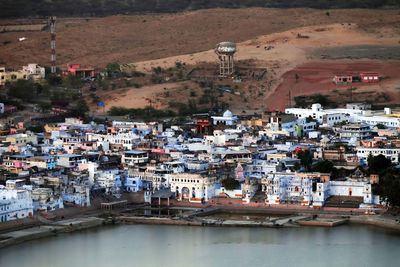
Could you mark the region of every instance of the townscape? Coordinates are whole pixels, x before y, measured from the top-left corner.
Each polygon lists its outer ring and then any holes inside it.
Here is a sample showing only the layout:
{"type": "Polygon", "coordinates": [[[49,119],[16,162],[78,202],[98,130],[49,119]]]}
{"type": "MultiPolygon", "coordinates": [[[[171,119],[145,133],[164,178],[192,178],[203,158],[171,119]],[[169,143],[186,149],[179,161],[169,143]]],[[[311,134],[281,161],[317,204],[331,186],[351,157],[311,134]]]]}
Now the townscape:
{"type": "Polygon", "coordinates": [[[33,3],[21,0],[21,5],[6,0],[0,4],[0,177],[0,266],[102,266],[134,264],[140,266],[179,266],[191,263],[214,266],[271,265],[321,266],[331,262],[341,266],[394,266],[400,255],[393,249],[400,245],[400,86],[400,17],[398,0],[342,1],[279,1],[162,0],[40,1],[33,3]],[[307,256],[313,250],[313,260],[307,256]]]}
{"type": "Polygon", "coordinates": [[[1,222],[20,219],[73,206],[89,207],[97,195],[109,196],[117,199],[130,192],[143,192],[143,202],[160,204],[161,198],[189,203],[207,203],[219,198],[240,199],[239,205],[261,204],[265,207],[281,205],[295,207],[321,208],[325,206],[351,208],[372,212],[386,209],[389,200],[375,193],[374,189],[380,182],[379,173],[367,172],[368,165],[381,156],[391,164],[399,165],[400,151],[399,131],[400,115],[390,109],[371,111],[368,104],[357,103],[347,104],[345,108],[325,109],[316,102],[310,109],[287,108],[285,112],[248,116],[235,116],[228,109],[219,116],[205,114],[194,114],[193,119],[181,124],[172,124],[168,121],[148,122],[113,121],[104,123],[86,122],[78,118],[65,118],[65,122],[45,124],[43,132],[34,133],[24,128],[24,120],[9,127],[10,133],[2,137],[2,163],[5,186],[1,186],[1,222]],[[333,168],[340,170],[334,173],[333,168]]]}

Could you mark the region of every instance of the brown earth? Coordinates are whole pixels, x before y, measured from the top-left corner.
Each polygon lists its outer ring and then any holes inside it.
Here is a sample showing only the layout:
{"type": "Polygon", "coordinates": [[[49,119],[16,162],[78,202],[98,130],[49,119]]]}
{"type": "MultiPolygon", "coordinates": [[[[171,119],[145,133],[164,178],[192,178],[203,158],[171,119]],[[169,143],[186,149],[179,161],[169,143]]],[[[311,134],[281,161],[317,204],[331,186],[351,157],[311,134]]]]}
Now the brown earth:
{"type": "MultiPolygon", "coordinates": [[[[360,29],[375,33],[392,35],[400,32],[400,17],[397,10],[368,10],[364,9],[330,10],[330,16],[326,15],[324,10],[302,9],[275,9],[252,8],[248,9],[214,9],[174,14],[152,15],[118,16],[80,20],[59,19],[57,25],[57,38],[56,49],[58,66],[64,67],[66,63],[77,63],[99,67],[104,67],[108,62],[117,61],[121,63],[127,63],[193,53],[210,49],[214,47],[216,43],[225,40],[240,42],[263,35],[286,31],[294,28],[312,25],[323,25],[337,23],[354,23],[359,25],[360,29]],[[388,28],[389,32],[381,31],[382,27],[388,28]]],[[[19,68],[26,63],[35,62],[44,65],[50,65],[50,42],[49,31],[40,32],[8,32],[0,34],[0,64],[13,68],[19,68]],[[21,42],[16,41],[20,36],[26,36],[28,40],[21,42]],[[10,45],[1,45],[6,41],[11,41],[10,45]]],[[[2,23],[11,23],[10,19],[2,23]]]]}
{"type": "MultiPolygon", "coordinates": [[[[307,78],[299,81],[291,95],[311,94],[334,90],[343,91],[348,87],[332,88],[331,75],[339,71],[365,69],[362,64],[370,62],[355,60],[323,60],[313,52],[320,49],[364,45],[397,47],[400,39],[400,17],[399,10],[368,10],[364,9],[338,10],[330,10],[330,16],[326,15],[324,10],[302,9],[274,9],[252,8],[235,10],[227,9],[203,10],[177,14],[157,15],[117,16],[81,20],[73,19],[60,19],[57,25],[57,63],[61,68],[67,63],[76,63],[98,67],[104,67],[108,62],[131,63],[140,71],[151,73],[153,67],[171,68],[178,61],[193,66],[204,64],[217,65],[217,58],[213,50],[216,43],[227,40],[238,42],[238,51],[235,55],[236,60],[253,61],[253,67],[267,68],[268,72],[264,80],[258,81],[247,81],[237,84],[237,90],[242,96],[227,95],[223,97],[230,105],[233,112],[250,112],[268,109],[283,109],[288,104],[288,89],[293,88],[294,70],[298,72],[305,72],[303,76],[307,78]],[[314,74],[306,74],[308,67],[316,69],[314,74]],[[298,38],[298,33],[309,38],[298,38]]],[[[201,93],[200,88],[194,83],[189,81],[181,83],[168,83],[137,88],[130,87],[109,91],[96,92],[108,109],[112,106],[120,106],[136,108],[148,105],[151,100],[156,107],[166,107],[170,101],[187,103],[189,96],[189,89],[201,93]]],[[[9,32],[0,34],[0,63],[10,67],[19,68],[24,64],[32,62],[49,65],[49,32],[9,32]],[[23,36],[29,37],[26,41],[18,42],[17,38],[23,36]],[[13,42],[4,45],[9,39],[13,42]]],[[[391,96],[391,101],[400,101],[400,96],[395,90],[398,85],[399,61],[382,59],[372,61],[367,70],[380,71],[382,75],[391,77],[378,88],[387,91],[391,96]]]]}
{"type": "Polygon", "coordinates": [[[388,61],[383,62],[378,60],[346,60],[330,61],[314,61],[306,63],[287,72],[282,77],[283,81],[276,89],[266,100],[267,109],[272,110],[282,110],[289,105],[289,91],[292,98],[292,106],[294,103],[293,98],[297,96],[317,94],[325,94],[336,95],[335,99],[338,105],[342,104],[344,100],[350,101],[348,93],[349,88],[353,87],[352,98],[358,101],[365,100],[375,100],[369,97],[376,97],[376,94],[384,93],[390,97],[390,100],[384,102],[391,103],[400,102],[400,69],[400,62],[396,61],[392,62],[388,61]],[[331,79],[337,74],[353,74],[357,75],[361,72],[378,72],[385,78],[378,84],[367,84],[359,82],[346,85],[336,85],[331,79]],[[296,74],[299,76],[296,82],[296,74]]]}
{"type": "MultiPolygon", "coordinates": [[[[371,51],[382,46],[396,47],[398,40],[398,34],[382,36],[364,31],[358,25],[338,24],[318,26],[302,27],[283,32],[258,37],[238,44],[238,51],[235,55],[238,65],[243,67],[243,62],[249,62],[252,67],[266,68],[268,72],[265,79],[259,81],[249,80],[236,84],[241,95],[240,97],[235,96],[225,97],[225,101],[229,103],[233,112],[258,112],[273,109],[283,110],[288,104],[288,90],[292,90],[292,97],[302,95],[321,93],[331,90],[344,90],[348,87],[337,87],[331,82],[334,74],[342,72],[378,71],[389,78],[384,82],[384,88],[380,85],[379,89],[388,91],[392,102],[400,101],[400,97],[395,88],[399,87],[399,60],[386,60],[384,52],[379,59],[357,59],[336,60],[330,59],[322,60],[320,54],[314,52],[322,47],[327,50],[340,47],[344,50],[348,47],[362,46],[363,49],[368,49],[364,45],[371,45],[371,51]],[[292,84],[296,71],[303,72],[306,78],[298,81],[299,84],[292,84]],[[308,36],[310,38],[297,38],[297,33],[308,36]],[[269,50],[264,50],[268,46],[273,47],[269,50]],[[308,67],[312,69],[309,75],[308,67]]],[[[204,52],[133,63],[139,71],[151,73],[153,68],[159,66],[166,69],[174,66],[176,62],[184,62],[193,66],[217,67],[217,60],[213,49],[204,52]]],[[[183,102],[187,101],[186,92],[178,88],[168,98],[153,94],[153,89],[140,98],[144,99],[149,98],[153,99],[163,107],[169,101],[183,98],[183,102]]],[[[105,101],[108,108],[114,105],[129,107],[128,100],[109,102],[106,97],[105,101]]],[[[135,99],[133,107],[144,106],[148,102],[135,99]]],[[[149,90],[146,88],[126,90],[134,90],[131,94],[149,90]]],[[[227,79],[221,81],[215,78],[215,83],[232,83],[227,79]]],[[[390,52],[386,58],[393,57],[390,52]]],[[[114,94],[116,98],[121,98],[118,94],[114,94]]],[[[365,85],[357,84],[360,88],[365,85]]],[[[154,86],[161,89],[163,86],[154,86]]]]}

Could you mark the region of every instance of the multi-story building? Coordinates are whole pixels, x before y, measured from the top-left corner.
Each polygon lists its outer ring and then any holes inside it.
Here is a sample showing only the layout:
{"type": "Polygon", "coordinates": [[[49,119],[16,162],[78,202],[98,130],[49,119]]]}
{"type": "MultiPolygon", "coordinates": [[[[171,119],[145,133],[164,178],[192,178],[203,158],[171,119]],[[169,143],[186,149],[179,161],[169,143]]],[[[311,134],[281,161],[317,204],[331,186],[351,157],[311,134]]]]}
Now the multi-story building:
{"type": "Polygon", "coordinates": [[[171,192],[175,193],[176,198],[179,200],[188,200],[189,202],[200,203],[203,201],[207,201],[214,196],[215,192],[215,187],[217,183],[217,178],[213,176],[209,176],[208,174],[190,173],[178,173],[170,175],[170,184],[171,192]]]}
{"type": "Polygon", "coordinates": [[[22,66],[22,70],[14,71],[6,71],[5,67],[0,67],[0,86],[5,84],[7,82],[11,82],[16,81],[21,79],[25,80],[32,79],[36,81],[37,80],[46,78],[45,77],[45,68],[41,67],[37,64],[29,64],[26,66],[22,66]]]}
{"type": "Polygon", "coordinates": [[[362,140],[367,138],[371,136],[371,131],[370,126],[362,123],[351,123],[349,124],[343,125],[339,130],[340,138],[343,140],[352,140],[350,139],[362,140]]]}
{"type": "Polygon", "coordinates": [[[30,77],[28,77],[28,72],[24,70],[14,71],[5,71],[7,70],[3,67],[0,67],[0,85],[3,85],[8,82],[13,82],[21,79],[26,80],[30,77]]]}
{"type": "Polygon", "coordinates": [[[0,185],[0,222],[4,222],[19,219],[21,219],[33,216],[33,205],[31,196],[31,192],[23,187],[24,183],[24,180],[8,180],[6,183],[6,187],[0,185]]]}
{"type": "Polygon", "coordinates": [[[75,168],[81,163],[85,163],[86,161],[85,157],[83,155],[75,154],[60,154],[62,155],[57,155],[57,165],[64,167],[71,168],[75,168]]]}
{"type": "Polygon", "coordinates": [[[26,164],[31,167],[35,166],[38,168],[50,170],[55,169],[56,163],[54,156],[34,156],[36,157],[31,157],[26,159],[26,164]]]}
{"type": "Polygon", "coordinates": [[[125,181],[125,188],[127,192],[137,192],[143,190],[143,183],[141,179],[142,178],[136,177],[127,177],[125,181]]]}
{"type": "Polygon", "coordinates": [[[356,146],[357,156],[361,162],[367,163],[368,156],[370,155],[375,156],[382,155],[389,159],[394,163],[399,163],[400,148],[392,147],[364,147],[358,146],[357,148],[356,146]]]}
{"type": "Polygon", "coordinates": [[[311,205],[312,201],[312,183],[310,179],[306,178],[301,178],[296,176],[286,175],[276,175],[272,174],[262,178],[261,182],[262,186],[262,191],[266,193],[265,203],[269,205],[286,204],[311,205]]]}
{"type": "Polygon", "coordinates": [[[316,103],[317,104],[313,104],[311,109],[295,108],[289,108],[285,109],[285,113],[294,115],[298,118],[307,118],[309,117],[318,121],[318,123],[322,124],[326,123],[327,125],[332,126],[336,123],[339,123],[344,121],[348,121],[348,115],[344,112],[341,110],[337,109],[333,109],[325,110],[320,104],[316,103]]]}
{"type": "Polygon", "coordinates": [[[27,66],[23,66],[22,70],[27,73],[28,77],[34,80],[38,80],[46,78],[45,77],[45,68],[43,67],[41,67],[37,64],[31,63],[33,64],[28,64],[27,66]]]}
{"type": "Polygon", "coordinates": [[[57,194],[55,195],[53,190],[50,188],[36,188],[31,191],[32,198],[34,210],[36,212],[46,212],[64,208],[62,199],[61,194],[57,194]]]}
{"type": "Polygon", "coordinates": [[[62,198],[65,204],[81,206],[82,207],[86,207],[90,206],[90,189],[88,185],[82,184],[72,184],[68,186],[67,186],[62,193],[62,198]]]}
{"type": "Polygon", "coordinates": [[[140,140],[140,136],[131,132],[127,133],[120,133],[108,135],[89,133],[88,132],[86,137],[87,141],[96,141],[99,147],[101,145],[104,149],[105,147],[109,147],[109,145],[120,145],[123,149],[127,149],[130,150],[134,149],[136,143],[140,140]]]}
{"type": "Polygon", "coordinates": [[[37,145],[38,144],[37,135],[33,133],[28,131],[29,132],[18,134],[9,135],[6,137],[6,141],[9,142],[14,145],[25,146],[28,144],[35,145],[37,145]]]}
{"type": "Polygon", "coordinates": [[[148,154],[146,151],[132,150],[123,152],[121,160],[121,163],[125,165],[126,166],[132,166],[134,165],[147,163],[149,159],[148,154]]]}

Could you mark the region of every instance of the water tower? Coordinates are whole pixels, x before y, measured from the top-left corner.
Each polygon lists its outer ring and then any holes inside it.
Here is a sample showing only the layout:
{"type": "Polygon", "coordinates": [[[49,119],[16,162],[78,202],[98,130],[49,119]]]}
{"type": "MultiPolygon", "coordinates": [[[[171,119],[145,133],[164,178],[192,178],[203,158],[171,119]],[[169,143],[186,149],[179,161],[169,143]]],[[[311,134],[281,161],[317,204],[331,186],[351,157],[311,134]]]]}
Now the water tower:
{"type": "Polygon", "coordinates": [[[218,56],[220,61],[220,77],[226,77],[231,76],[234,72],[234,61],[233,56],[237,49],[236,48],[236,44],[232,42],[222,42],[216,45],[215,52],[218,56]]]}

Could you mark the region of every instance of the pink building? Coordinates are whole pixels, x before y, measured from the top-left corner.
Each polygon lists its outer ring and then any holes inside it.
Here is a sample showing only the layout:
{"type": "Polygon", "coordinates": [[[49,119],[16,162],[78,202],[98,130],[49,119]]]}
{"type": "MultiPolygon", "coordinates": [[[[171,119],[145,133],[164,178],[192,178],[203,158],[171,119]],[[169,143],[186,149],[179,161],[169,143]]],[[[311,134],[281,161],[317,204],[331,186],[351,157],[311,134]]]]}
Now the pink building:
{"type": "Polygon", "coordinates": [[[95,71],[94,68],[86,68],[82,67],[78,64],[67,64],[67,71],[62,72],[63,76],[73,75],[71,76],[79,76],[84,78],[88,77],[92,77],[95,75],[95,71]]]}
{"type": "Polygon", "coordinates": [[[360,72],[361,81],[365,83],[374,83],[379,82],[379,73],[375,72],[362,72],[361,74],[360,72]]]}

